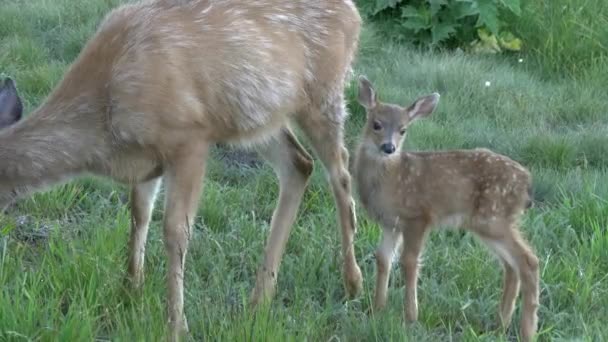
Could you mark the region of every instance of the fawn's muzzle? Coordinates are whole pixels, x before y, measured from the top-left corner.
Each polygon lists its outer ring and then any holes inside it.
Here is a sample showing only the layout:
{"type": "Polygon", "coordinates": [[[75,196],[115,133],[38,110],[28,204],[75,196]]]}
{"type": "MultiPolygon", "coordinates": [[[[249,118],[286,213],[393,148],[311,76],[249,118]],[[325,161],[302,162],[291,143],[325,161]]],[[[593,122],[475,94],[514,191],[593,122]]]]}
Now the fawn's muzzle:
{"type": "Polygon", "coordinates": [[[380,148],[382,152],[386,153],[387,154],[391,154],[395,152],[396,148],[394,144],[390,143],[384,143],[386,144],[382,144],[380,148]]]}

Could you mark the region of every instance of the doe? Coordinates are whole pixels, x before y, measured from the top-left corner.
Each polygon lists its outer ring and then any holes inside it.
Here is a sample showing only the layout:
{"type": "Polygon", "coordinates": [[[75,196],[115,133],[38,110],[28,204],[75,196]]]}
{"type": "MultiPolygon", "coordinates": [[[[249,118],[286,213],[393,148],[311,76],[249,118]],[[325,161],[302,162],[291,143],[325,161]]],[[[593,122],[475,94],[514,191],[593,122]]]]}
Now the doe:
{"type": "Polygon", "coordinates": [[[376,252],[377,273],[374,309],[380,309],[386,305],[392,254],[401,247],[400,261],[405,281],[405,317],[407,321],[416,321],[418,314],[417,295],[418,261],[427,235],[434,226],[451,225],[472,231],[498,255],[504,268],[503,294],[499,312],[501,326],[506,328],[510,323],[521,281],[523,304],[520,333],[524,341],[530,341],[536,332],[539,295],[538,259],[518,231],[519,220],[531,203],[531,175],[523,166],[509,158],[484,149],[420,152],[400,151],[408,126],[417,119],[432,114],[439,100],[439,94],[435,93],[418,99],[407,108],[380,101],[370,81],[362,75],[359,79],[358,101],[366,110],[367,119],[356,154],[354,176],[361,203],[370,217],[383,227],[383,237],[376,252]]]}
{"type": "Polygon", "coordinates": [[[297,140],[290,127],[294,124],[302,129],[325,168],[333,191],[342,238],[343,276],[348,295],[355,296],[362,289],[362,276],[354,254],[353,243],[356,226],[347,151],[343,142],[343,125],[347,115],[343,92],[357,48],[361,23],[359,12],[351,0],[274,0],[252,1],[230,0],[145,0],[125,4],[108,14],[53,91],[33,113],[18,122],[21,105],[13,85],[5,86],[0,98],[0,164],[0,211],[15,199],[83,174],[103,176],[131,186],[132,225],[129,246],[128,277],[139,287],[144,279],[144,251],[152,211],[161,179],[165,182],[164,240],[168,258],[168,314],[171,338],[176,339],[188,329],[183,309],[183,280],[188,243],[198,206],[209,148],[218,143],[254,146],[274,168],[279,182],[278,202],[270,223],[270,234],[250,302],[255,305],[272,297],[282,256],[313,166],[313,159],[297,140]]]}

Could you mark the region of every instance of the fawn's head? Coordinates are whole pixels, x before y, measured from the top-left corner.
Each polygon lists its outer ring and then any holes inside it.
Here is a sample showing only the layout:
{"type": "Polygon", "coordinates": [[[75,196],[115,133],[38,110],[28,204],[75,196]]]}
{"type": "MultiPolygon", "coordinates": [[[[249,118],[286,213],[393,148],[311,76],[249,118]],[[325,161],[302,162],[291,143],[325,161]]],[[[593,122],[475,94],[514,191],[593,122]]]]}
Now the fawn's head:
{"type": "Polygon", "coordinates": [[[409,125],[417,119],[430,115],[437,106],[440,96],[437,92],[420,98],[408,107],[402,107],[396,104],[382,103],[379,99],[370,81],[364,76],[359,76],[358,101],[366,110],[367,118],[367,122],[364,128],[363,139],[363,143],[368,145],[373,148],[377,148],[377,151],[383,155],[390,155],[400,150],[402,144],[407,132],[409,125]]]}
{"type": "Polygon", "coordinates": [[[10,126],[20,120],[22,116],[23,106],[13,80],[10,78],[6,78],[0,85],[0,129],[10,126]]]}

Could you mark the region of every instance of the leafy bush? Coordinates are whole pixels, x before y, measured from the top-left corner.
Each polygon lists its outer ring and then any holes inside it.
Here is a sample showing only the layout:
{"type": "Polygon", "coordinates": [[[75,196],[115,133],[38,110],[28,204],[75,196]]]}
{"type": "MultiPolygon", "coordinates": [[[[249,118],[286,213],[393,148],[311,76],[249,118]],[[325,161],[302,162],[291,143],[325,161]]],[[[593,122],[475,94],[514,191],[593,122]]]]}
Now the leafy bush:
{"type": "Polygon", "coordinates": [[[508,31],[508,26],[500,17],[505,15],[514,16],[519,16],[521,12],[520,0],[357,0],[358,6],[365,17],[383,24],[385,34],[392,38],[417,44],[434,46],[441,45],[452,47],[458,46],[482,52],[499,52],[502,48],[510,50],[519,50],[521,42],[508,31]]]}

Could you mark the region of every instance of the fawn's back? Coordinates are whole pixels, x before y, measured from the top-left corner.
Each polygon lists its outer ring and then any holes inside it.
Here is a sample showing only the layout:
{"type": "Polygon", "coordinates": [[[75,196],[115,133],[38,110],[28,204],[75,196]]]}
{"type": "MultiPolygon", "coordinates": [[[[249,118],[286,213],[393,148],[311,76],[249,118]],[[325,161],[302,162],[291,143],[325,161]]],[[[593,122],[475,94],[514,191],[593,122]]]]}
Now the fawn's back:
{"type": "Polygon", "coordinates": [[[431,152],[403,152],[394,158],[376,157],[368,158],[361,156],[357,163],[358,184],[363,205],[370,208],[374,217],[385,222],[393,219],[398,216],[412,217],[418,215],[430,217],[436,223],[459,225],[468,217],[512,217],[519,214],[521,209],[529,205],[529,189],[531,185],[531,177],[528,171],[512,159],[484,149],[431,152]]]}

